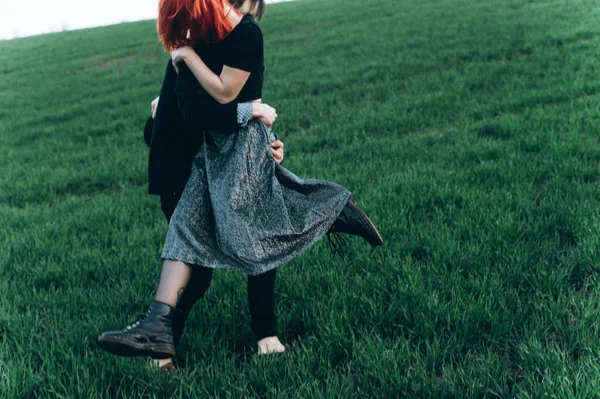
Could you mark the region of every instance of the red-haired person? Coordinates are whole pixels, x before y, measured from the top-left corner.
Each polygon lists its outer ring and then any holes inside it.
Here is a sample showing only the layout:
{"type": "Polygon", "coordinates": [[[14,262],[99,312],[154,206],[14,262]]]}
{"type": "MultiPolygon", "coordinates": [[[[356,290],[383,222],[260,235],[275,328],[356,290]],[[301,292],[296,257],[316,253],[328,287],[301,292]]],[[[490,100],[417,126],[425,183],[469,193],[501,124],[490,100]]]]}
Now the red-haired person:
{"type": "MultiPolygon", "coordinates": [[[[246,125],[250,119],[257,118],[268,126],[273,124],[277,116],[274,108],[262,103],[239,103],[219,104],[200,87],[194,88],[195,77],[191,73],[178,75],[175,71],[173,64],[169,61],[161,90],[161,95],[152,102],[152,115],[148,119],[144,131],[144,138],[150,149],[149,178],[151,194],[160,195],[161,210],[169,222],[178,203],[191,171],[191,162],[202,141],[202,130],[210,129],[228,132],[246,125]]],[[[199,267],[194,269],[188,285],[180,297],[172,327],[175,346],[179,342],[188,316],[197,300],[203,297],[210,284],[213,269],[199,267]]],[[[274,279],[274,274],[248,277],[248,288],[253,330],[258,338],[270,330],[269,325],[274,325],[274,307],[262,305],[260,300],[269,299],[268,295],[255,295],[267,289],[274,279]],[[273,308],[272,315],[256,312],[266,308],[273,308]]],[[[271,143],[271,152],[276,163],[282,163],[284,155],[283,143],[277,139],[271,143]]],[[[174,370],[173,358],[156,360],[162,370],[174,370]]],[[[196,46],[196,50],[209,62],[215,52],[207,52],[206,46],[196,46]]],[[[261,353],[266,353],[265,345],[270,339],[263,339],[258,342],[261,353]]]]}
{"type": "MultiPolygon", "coordinates": [[[[238,270],[248,275],[248,297],[250,305],[252,328],[257,336],[259,353],[280,352],[286,350],[277,337],[273,296],[276,267],[291,260],[311,247],[325,235],[339,238],[337,232],[361,236],[374,246],[383,244],[380,234],[364,212],[360,210],[347,189],[333,182],[299,178],[274,160],[269,147],[275,138],[269,127],[258,119],[252,119],[244,125],[228,133],[204,129],[202,143],[194,158],[190,177],[171,219],[162,255],[163,267],[156,295],[146,314],[124,330],[104,333],[97,339],[100,347],[114,354],[128,356],[148,356],[158,359],[169,358],[175,355],[174,325],[180,317],[181,297],[192,287],[191,278],[199,271],[204,278],[202,293],[209,287],[212,269],[219,268],[238,270]],[[252,279],[258,282],[251,288],[252,279]]],[[[221,0],[160,0],[158,33],[178,72],[178,79],[187,79],[185,88],[176,86],[175,91],[192,93],[204,91],[221,104],[253,102],[261,103],[264,70],[263,39],[261,30],[252,14],[241,14],[236,7],[261,15],[264,10],[264,2],[252,0],[228,2],[221,0]],[[204,60],[200,54],[199,47],[206,49],[204,60]],[[198,80],[190,83],[190,74],[198,80]]]]}

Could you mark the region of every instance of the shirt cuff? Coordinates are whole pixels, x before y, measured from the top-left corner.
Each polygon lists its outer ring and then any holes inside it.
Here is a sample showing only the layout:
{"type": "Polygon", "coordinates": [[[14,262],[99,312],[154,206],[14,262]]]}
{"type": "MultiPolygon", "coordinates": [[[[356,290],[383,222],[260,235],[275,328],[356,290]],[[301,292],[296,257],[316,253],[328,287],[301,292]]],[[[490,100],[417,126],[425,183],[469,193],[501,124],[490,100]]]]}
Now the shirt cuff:
{"type": "Polygon", "coordinates": [[[237,121],[239,126],[243,128],[247,127],[247,125],[250,119],[252,119],[253,110],[252,107],[252,103],[239,103],[237,106],[237,121]]]}

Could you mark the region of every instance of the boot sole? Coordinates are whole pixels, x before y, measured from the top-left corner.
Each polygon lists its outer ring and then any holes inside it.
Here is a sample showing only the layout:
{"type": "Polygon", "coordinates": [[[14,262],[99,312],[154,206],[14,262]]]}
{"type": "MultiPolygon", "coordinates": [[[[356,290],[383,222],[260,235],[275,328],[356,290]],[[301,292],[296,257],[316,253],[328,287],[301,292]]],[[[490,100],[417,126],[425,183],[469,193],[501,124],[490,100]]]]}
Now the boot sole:
{"type": "Polygon", "coordinates": [[[365,213],[360,209],[354,200],[351,195],[348,201],[352,208],[356,212],[372,233],[376,236],[376,240],[370,239],[367,240],[371,246],[380,246],[384,243],[382,238],[379,232],[375,226],[365,213]]]}
{"type": "Polygon", "coordinates": [[[102,350],[120,356],[130,357],[143,356],[148,356],[154,359],[162,359],[174,357],[176,353],[173,346],[166,344],[142,344],[134,342],[130,342],[114,341],[106,338],[98,341],[98,345],[102,350]]]}

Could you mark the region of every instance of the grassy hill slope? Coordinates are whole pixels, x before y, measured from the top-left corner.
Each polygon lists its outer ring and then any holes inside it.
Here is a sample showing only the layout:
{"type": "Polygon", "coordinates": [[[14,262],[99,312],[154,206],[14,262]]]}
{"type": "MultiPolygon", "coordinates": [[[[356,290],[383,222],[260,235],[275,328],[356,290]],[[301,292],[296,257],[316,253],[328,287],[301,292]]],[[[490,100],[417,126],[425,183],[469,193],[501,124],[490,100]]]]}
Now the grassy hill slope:
{"type": "Polygon", "coordinates": [[[181,348],[188,364],[175,379],[147,368],[147,360],[115,358],[96,349],[95,340],[100,331],[124,327],[151,299],[160,270],[159,256],[166,229],[157,198],[146,195],[147,151],[140,132],[158,91],[168,56],[161,50],[152,21],[0,42],[0,243],[0,397],[326,397],[539,397],[545,394],[569,397],[596,397],[600,394],[599,333],[600,146],[599,11],[595,1],[389,0],[304,0],[272,6],[261,25],[265,33],[266,65],[264,101],[276,107],[280,116],[274,129],[286,144],[286,167],[300,176],[333,180],[348,188],[381,230],[387,245],[375,250],[353,237],[347,265],[332,256],[323,242],[279,270],[277,292],[281,340],[302,344],[292,356],[255,358],[253,337],[249,328],[244,276],[234,272],[217,272],[207,296],[193,311],[181,348]]]}

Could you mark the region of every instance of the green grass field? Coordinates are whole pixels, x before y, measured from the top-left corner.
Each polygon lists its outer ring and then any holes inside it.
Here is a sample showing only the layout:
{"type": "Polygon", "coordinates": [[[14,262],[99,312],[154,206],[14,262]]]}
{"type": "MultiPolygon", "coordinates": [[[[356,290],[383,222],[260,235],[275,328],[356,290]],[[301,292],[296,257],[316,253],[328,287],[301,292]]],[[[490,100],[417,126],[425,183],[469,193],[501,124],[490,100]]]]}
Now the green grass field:
{"type": "Polygon", "coordinates": [[[300,350],[289,356],[256,357],[247,308],[245,275],[219,270],[205,299],[196,306],[180,349],[188,364],[175,378],[148,368],[146,359],[115,358],[97,349],[94,342],[101,331],[125,327],[151,300],[160,272],[160,251],[167,228],[156,197],[147,195],[147,151],[141,131],[153,98],[157,96],[168,56],[161,50],[152,21],[0,42],[0,359],[0,398],[266,397],[271,398],[540,398],[600,398],[600,289],[599,285],[600,207],[600,8],[595,0],[371,0],[304,0],[272,6],[263,22],[267,63],[264,100],[278,109],[275,131],[286,145],[286,167],[300,176],[331,180],[346,186],[380,229],[387,245],[376,249],[353,237],[347,265],[331,255],[324,241],[279,270],[277,290],[279,324],[282,341],[302,344],[300,350]]]}

